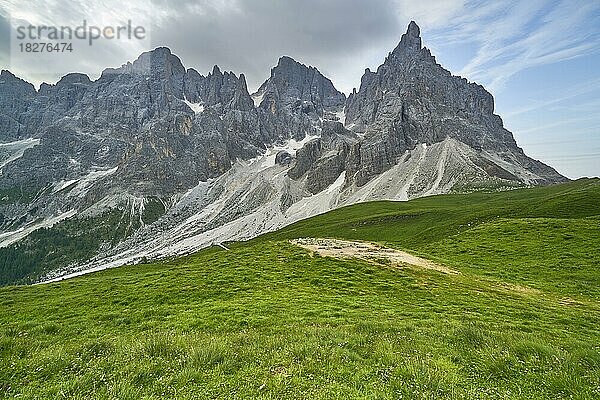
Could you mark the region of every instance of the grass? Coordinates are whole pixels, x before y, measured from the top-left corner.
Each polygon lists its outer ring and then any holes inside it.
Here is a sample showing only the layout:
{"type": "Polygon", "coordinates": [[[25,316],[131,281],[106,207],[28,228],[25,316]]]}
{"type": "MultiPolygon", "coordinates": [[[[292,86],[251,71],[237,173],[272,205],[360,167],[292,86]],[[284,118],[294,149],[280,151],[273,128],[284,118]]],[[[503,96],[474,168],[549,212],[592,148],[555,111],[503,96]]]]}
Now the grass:
{"type": "Polygon", "coordinates": [[[214,248],[168,262],[117,268],[54,284],[0,288],[0,398],[140,399],[169,398],[260,398],[505,399],[600,399],[600,312],[598,259],[600,200],[599,180],[583,180],[563,185],[499,193],[439,196],[403,203],[381,202],[352,206],[300,222],[282,230],[244,243],[232,243],[230,251],[214,248]],[[460,270],[461,275],[445,275],[434,271],[375,265],[356,260],[341,260],[318,257],[288,243],[288,238],[309,236],[372,240],[419,254],[460,270]]]}

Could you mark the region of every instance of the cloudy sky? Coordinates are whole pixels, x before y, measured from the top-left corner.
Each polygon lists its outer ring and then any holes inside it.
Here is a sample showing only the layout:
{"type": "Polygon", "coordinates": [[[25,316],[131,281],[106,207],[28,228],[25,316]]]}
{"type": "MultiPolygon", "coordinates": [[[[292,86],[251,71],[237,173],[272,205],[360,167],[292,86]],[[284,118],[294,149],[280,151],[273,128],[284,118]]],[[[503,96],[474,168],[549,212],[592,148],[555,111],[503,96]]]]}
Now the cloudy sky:
{"type": "Polygon", "coordinates": [[[55,82],[67,71],[85,72],[95,79],[105,67],[115,67],[135,58],[143,51],[159,46],[169,46],[185,65],[206,74],[216,63],[223,69],[245,74],[251,91],[257,88],[267,77],[270,69],[282,54],[319,68],[338,88],[347,93],[358,85],[365,68],[375,69],[396,45],[411,18],[420,25],[424,43],[444,66],[455,73],[482,84],[495,95],[497,112],[528,154],[549,164],[571,178],[600,175],[600,1],[594,0],[516,0],[490,1],[450,0],[246,0],[128,0],[83,1],[63,0],[0,0],[0,66],[37,85],[43,81],[55,82]],[[50,60],[23,61],[14,40],[17,25],[79,26],[84,20],[90,25],[103,26],[125,25],[128,21],[145,27],[148,36],[143,40],[99,41],[92,46],[79,47],[74,54],[55,56],[50,60]]]}

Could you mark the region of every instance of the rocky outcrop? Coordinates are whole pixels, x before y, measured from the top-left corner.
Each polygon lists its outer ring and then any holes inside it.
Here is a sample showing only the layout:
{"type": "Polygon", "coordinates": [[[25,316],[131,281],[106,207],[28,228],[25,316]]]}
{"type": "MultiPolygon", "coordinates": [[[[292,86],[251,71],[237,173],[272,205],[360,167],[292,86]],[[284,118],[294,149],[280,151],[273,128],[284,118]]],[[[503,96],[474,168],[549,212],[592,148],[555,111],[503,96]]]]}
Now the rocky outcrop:
{"type": "Polygon", "coordinates": [[[8,141],[30,136],[35,133],[28,129],[27,125],[22,121],[22,116],[26,111],[29,105],[36,95],[35,89],[33,85],[17,77],[7,70],[2,70],[0,74],[0,140],[4,141],[8,141]]]}
{"type": "Polygon", "coordinates": [[[286,151],[282,150],[277,153],[275,159],[275,164],[280,165],[286,166],[292,163],[294,159],[294,157],[286,151]]]}

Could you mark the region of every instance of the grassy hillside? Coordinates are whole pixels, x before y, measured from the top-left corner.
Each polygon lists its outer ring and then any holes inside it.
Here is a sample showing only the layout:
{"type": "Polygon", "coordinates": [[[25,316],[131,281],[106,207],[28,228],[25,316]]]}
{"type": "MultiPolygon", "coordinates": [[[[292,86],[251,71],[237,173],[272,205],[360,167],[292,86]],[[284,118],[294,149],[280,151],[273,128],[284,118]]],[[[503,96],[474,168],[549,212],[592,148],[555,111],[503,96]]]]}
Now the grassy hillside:
{"type": "Polygon", "coordinates": [[[494,277],[511,282],[529,284],[542,289],[564,289],[565,293],[590,295],[600,301],[600,179],[582,179],[566,184],[496,193],[478,193],[426,197],[407,202],[375,202],[355,205],[301,221],[279,231],[265,235],[257,240],[280,240],[304,237],[335,237],[347,239],[375,241],[388,246],[407,250],[458,268],[462,271],[494,277]]]}
{"type": "Polygon", "coordinates": [[[561,398],[600,399],[600,181],[582,180],[564,185],[499,193],[439,196],[403,203],[381,202],[355,205],[307,220],[248,242],[231,244],[231,252],[215,248],[169,262],[123,267],[51,285],[0,288],[0,398],[149,398],[303,398],[536,399],[561,398]],[[319,257],[289,243],[287,239],[311,236],[375,241],[429,258],[461,271],[461,275],[446,275],[435,271],[319,257]]]}

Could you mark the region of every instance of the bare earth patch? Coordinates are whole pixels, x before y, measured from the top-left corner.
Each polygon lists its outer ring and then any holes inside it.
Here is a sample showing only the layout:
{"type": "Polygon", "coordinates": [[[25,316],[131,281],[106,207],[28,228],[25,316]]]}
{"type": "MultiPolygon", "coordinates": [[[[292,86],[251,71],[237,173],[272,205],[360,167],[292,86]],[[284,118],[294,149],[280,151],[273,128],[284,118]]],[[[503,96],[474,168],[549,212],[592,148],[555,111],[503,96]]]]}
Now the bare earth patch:
{"type": "Polygon", "coordinates": [[[317,253],[322,256],[338,258],[355,258],[364,260],[370,262],[379,262],[383,260],[387,261],[396,266],[401,265],[408,265],[433,270],[447,274],[461,274],[457,271],[431,261],[402,251],[381,246],[377,244],[367,242],[317,238],[301,238],[299,239],[291,240],[291,243],[317,253]]]}

